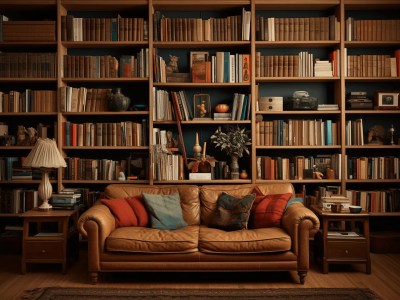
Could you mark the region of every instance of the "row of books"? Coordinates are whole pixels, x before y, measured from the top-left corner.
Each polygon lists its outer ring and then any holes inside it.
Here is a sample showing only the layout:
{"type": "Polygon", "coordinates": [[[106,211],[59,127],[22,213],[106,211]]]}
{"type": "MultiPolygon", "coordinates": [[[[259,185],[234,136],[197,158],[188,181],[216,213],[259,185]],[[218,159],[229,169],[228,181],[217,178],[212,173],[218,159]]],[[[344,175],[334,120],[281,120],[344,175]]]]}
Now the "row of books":
{"type": "Polygon", "coordinates": [[[400,189],[396,188],[391,189],[383,190],[347,190],[346,193],[347,197],[350,199],[352,204],[361,206],[364,211],[371,212],[400,212],[400,189]]]}
{"type": "Polygon", "coordinates": [[[400,19],[390,19],[380,20],[376,19],[368,20],[357,20],[352,17],[348,17],[345,21],[345,40],[348,41],[400,41],[400,19]]]}
{"type": "Polygon", "coordinates": [[[147,137],[147,119],[143,119],[141,123],[130,121],[125,121],[114,123],[73,123],[69,121],[63,122],[63,146],[145,146],[147,143],[146,135],[147,137]]]}
{"type": "Polygon", "coordinates": [[[131,55],[123,55],[120,57],[120,61],[119,76],[125,78],[142,78],[149,77],[149,48],[143,48],[135,55],[137,56],[131,55]]]}
{"type": "Polygon", "coordinates": [[[327,169],[332,169],[335,178],[329,178],[332,179],[340,179],[341,175],[341,154],[334,154],[332,155],[321,155],[305,157],[305,156],[282,157],[278,156],[277,157],[267,156],[257,156],[256,160],[257,172],[257,179],[270,180],[294,180],[313,179],[315,171],[321,172],[326,179],[327,175],[327,169]]]}
{"type": "Polygon", "coordinates": [[[347,51],[345,48],[345,61],[346,65],[345,70],[345,76],[350,77],[400,77],[400,49],[397,49],[393,55],[377,54],[351,55],[347,55],[347,51]]]}
{"type": "Polygon", "coordinates": [[[339,50],[336,50],[329,54],[329,60],[314,59],[314,53],[308,53],[307,51],[303,51],[296,55],[274,55],[262,56],[260,51],[256,53],[256,77],[322,77],[320,76],[328,77],[339,76],[339,50]]]}
{"type": "Polygon", "coordinates": [[[132,60],[132,56],[122,56],[123,61],[120,63],[118,59],[110,55],[96,56],[81,56],[79,55],[75,56],[65,55],[63,60],[62,77],[69,78],[115,78],[122,77],[121,75],[128,77],[130,74],[130,78],[135,77],[132,75],[143,75],[149,72],[144,69],[149,67],[146,59],[132,60]],[[141,65],[141,63],[145,63],[145,65],[141,65]]]}
{"type": "MultiPolygon", "coordinates": [[[[166,91],[167,90],[158,89],[153,87],[153,97],[154,101],[153,114],[153,120],[156,121],[163,121],[174,120],[175,116],[171,99],[170,98],[170,92],[166,91]]],[[[171,93],[171,98],[172,96],[172,91],[171,93]]]]}
{"type": "Polygon", "coordinates": [[[256,125],[256,146],[319,146],[338,145],[338,138],[339,134],[337,122],[331,120],[313,119],[315,120],[299,119],[290,119],[286,120],[277,120],[257,122],[256,125]]]}
{"type": "Polygon", "coordinates": [[[39,202],[38,195],[38,191],[36,190],[24,188],[16,188],[14,189],[0,189],[0,213],[23,213],[34,208],[38,206],[39,202]]]}
{"type": "Polygon", "coordinates": [[[346,161],[347,163],[347,179],[370,179],[374,180],[383,179],[400,179],[399,168],[399,157],[391,156],[367,157],[354,157],[348,156],[346,161]]]}
{"type": "Polygon", "coordinates": [[[154,14],[154,41],[166,42],[177,41],[193,41],[197,42],[208,41],[246,41],[250,40],[250,34],[251,12],[242,8],[242,15],[229,16],[225,18],[210,18],[206,19],[198,18],[172,18],[163,16],[158,10],[154,14]]]}
{"type": "Polygon", "coordinates": [[[5,20],[5,22],[3,17],[3,21],[0,20],[0,24],[2,21],[2,26],[0,26],[0,31],[2,31],[0,34],[0,41],[7,42],[24,42],[28,41],[37,42],[56,42],[56,22],[48,20],[46,21],[20,21],[5,20]]]}
{"type": "Polygon", "coordinates": [[[57,91],[51,90],[36,90],[26,89],[22,92],[14,90],[7,92],[0,91],[0,112],[57,112],[57,91]]]}
{"type": "MultiPolygon", "coordinates": [[[[26,168],[22,166],[23,162],[26,158],[25,156],[21,157],[11,156],[6,156],[4,157],[0,157],[0,180],[29,180],[33,179],[40,180],[42,177],[42,173],[40,169],[36,169],[26,168]]],[[[55,172],[53,169],[49,174],[50,178],[55,178],[55,172]]]]}
{"type": "Polygon", "coordinates": [[[272,17],[256,16],[256,40],[261,41],[303,41],[326,40],[339,40],[340,36],[340,25],[336,16],[333,15],[328,17],[302,17],[298,18],[292,17],[272,17]]]}
{"type": "Polygon", "coordinates": [[[51,203],[53,209],[63,209],[70,210],[77,209],[83,206],[82,195],[81,191],[77,189],[64,189],[66,190],[62,190],[58,193],[53,193],[50,199],[50,205],[51,203]]]}
{"type": "Polygon", "coordinates": [[[72,15],[61,16],[61,35],[62,41],[148,41],[148,22],[143,18],[122,17],[118,16],[111,18],[89,18],[75,17],[72,15]]]}
{"type": "Polygon", "coordinates": [[[153,146],[154,159],[153,178],[156,180],[180,180],[184,179],[184,163],[182,155],[178,154],[174,154],[166,150],[165,146],[158,144],[153,146]]]}
{"type": "Polygon", "coordinates": [[[49,53],[45,52],[41,53],[11,52],[0,52],[0,77],[9,78],[57,78],[57,57],[56,53],[49,53]]]}
{"type": "Polygon", "coordinates": [[[120,172],[125,172],[126,166],[126,159],[119,160],[105,159],[95,159],[72,157],[67,157],[65,158],[67,165],[67,167],[63,169],[63,180],[118,180],[120,172]]]}
{"type": "MultiPolygon", "coordinates": [[[[250,54],[232,54],[229,52],[216,51],[215,55],[210,56],[207,60],[194,62],[191,68],[191,72],[192,82],[199,83],[249,83],[251,78],[251,58],[250,54]]],[[[154,81],[164,83],[168,81],[167,64],[163,57],[159,56],[156,49],[153,56],[154,70],[154,81]]]]}
{"type": "Polygon", "coordinates": [[[348,120],[346,121],[345,130],[346,134],[345,141],[347,146],[360,146],[364,145],[364,137],[363,120],[361,117],[360,119],[352,120],[348,120]]]}
{"type": "Polygon", "coordinates": [[[108,95],[111,91],[111,89],[93,88],[79,87],[79,88],[68,86],[60,87],[60,104],[61,112],[103,112],[108,111],[108,105],[107,101],[108,95]]]}

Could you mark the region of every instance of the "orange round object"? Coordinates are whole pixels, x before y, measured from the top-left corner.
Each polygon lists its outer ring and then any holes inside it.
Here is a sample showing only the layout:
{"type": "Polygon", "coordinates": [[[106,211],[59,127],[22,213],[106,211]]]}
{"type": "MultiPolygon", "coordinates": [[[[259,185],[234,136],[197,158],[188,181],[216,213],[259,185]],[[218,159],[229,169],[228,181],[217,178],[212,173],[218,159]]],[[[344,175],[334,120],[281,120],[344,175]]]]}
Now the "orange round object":
{"type": "Polygon", "coordinates": [[[216,104],[215,111],[215,112],[220,113],[224,113],[228,112],[229,108],[229,105],[225,104],[218,104],[217,106],[216,104]]]}

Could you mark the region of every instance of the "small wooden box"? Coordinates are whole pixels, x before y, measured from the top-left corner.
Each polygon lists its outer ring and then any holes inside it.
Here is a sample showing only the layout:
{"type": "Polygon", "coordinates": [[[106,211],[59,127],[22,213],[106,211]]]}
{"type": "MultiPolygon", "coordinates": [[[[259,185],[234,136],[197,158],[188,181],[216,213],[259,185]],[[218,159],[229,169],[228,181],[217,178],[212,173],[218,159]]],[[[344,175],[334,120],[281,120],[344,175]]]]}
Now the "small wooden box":
{"type": "Polygon", "coordinates": [[[270,96],[267,96],[263,97],[259,97],[259,111],[283,111],[283,97],[275,96],[274,97],[270,96]]]}

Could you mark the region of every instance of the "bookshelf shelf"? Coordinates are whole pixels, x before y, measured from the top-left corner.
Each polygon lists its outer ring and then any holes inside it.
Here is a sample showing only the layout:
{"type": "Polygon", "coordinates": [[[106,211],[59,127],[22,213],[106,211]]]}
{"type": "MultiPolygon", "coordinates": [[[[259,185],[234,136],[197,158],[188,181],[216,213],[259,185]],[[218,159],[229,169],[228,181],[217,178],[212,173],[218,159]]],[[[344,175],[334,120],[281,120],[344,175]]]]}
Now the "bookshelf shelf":
{"type": "Polygon", "coordinates": [[[62,45],[67,48],[88,48],[86,49],[95,48],[133,48],[148,47],[149,43],[148,42],[126,41],[72,41],[64,41],[63,40],[62,45]]]}
{"type": "Polygon", "coordinates": [[[220,42],[222,41],[200,42],[183,42],[177,41],[175,42],[154,42],[153,45],[156,48],[161,48],[159,49],[166,48],[172,49],[175,48],[196,48],[200,49],[205,48],[229,48],[233,47],[237,48],[244,47],[242,48],[249,47],[251,45],[249,41],[228,41],[220,42]]]}
{"type": "Polygon", "coordinates": [[[305,149],[303,150],[311,149],[309,150],[316,149],[340,149],[341,147],[340,145],[328,146],[324,145],[316,146],[304,146],[300,145],[296,146],[274,146],[270,145],[272,146],[256,146],[257,149],[281,149],[290,150],[305,149]]]}
{"type": "Polygon", "coordinates": [[[61,80],[65,83],[79,83],[83,82],[104,83],[124,83],[137,82],[139,83],[144,82],[148,82],[150,78],[145,77],[141,78],[120,78],[122,77],[114,78],[65,78],[65,77],[61,80]]]}
{"type": "Polygon", "coordinates": [[[321,111],[315,110],[306,110],[304,111],[256,111],[256,114],[275,115],[338,115],[342,112],[338,111],[327,111],[319,110],[321,111]]]}
{"type": "Polygon", "coordinates": [[[255,44],[256,47],[261,49],[264,48],[323,48],[330,47],[330,48],[339,46],[340,45],[340,41],[335,41],[327,40],[325,41],[256,41],[255,44]]]}
{"type": "Polygon", "coordinates": [[[258,77],[257,79],[256,77],[256,82],[262,83],[263,82],[333,82],[341,80],[339,79],[341,78],[333,77],[258,77]]]}
{"type": "Polygon", "coordinates": [[[250,83],[195,83],[189,82],[191,83],[153,83],[154,88],[155,87],[164,88],[170,87],[171,88],[177,87],[176,88],[180,87],[185,88],[223,88],[228,89],[234,87],[250,87],[250,83]]]}
{"type": "Polygon", "coordinates": [[[150,148],[147,146],[63,146],[62,148],[65,150],[147,150],[150,148]]]}

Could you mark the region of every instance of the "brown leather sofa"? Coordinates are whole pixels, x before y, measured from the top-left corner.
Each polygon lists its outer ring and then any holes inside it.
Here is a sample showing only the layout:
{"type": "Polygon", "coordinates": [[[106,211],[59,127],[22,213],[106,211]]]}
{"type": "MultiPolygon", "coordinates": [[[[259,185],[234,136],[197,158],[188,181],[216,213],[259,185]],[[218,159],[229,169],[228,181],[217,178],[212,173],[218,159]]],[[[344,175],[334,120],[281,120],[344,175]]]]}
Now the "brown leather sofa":
{"type": "Polygon", "coordinates": [[[227,231],[208,227],[211,215],[215,209],[218,197],[223,191],[235,196],[244,196],[249,194],[256,185],[264,195],[271,194],[295,193],[291,183],[272,183],[270,184],[220,185],[158,185],[112,184],[106,187],[105,191],[108,198],[117,199],[138,195],[142,193],[157,194],[170,194],[179,192],[183,216],[188,226],[175,230],[163,230],[141,227],[116,227],[114,217],[107,206],[98,203],[83,213],[79,220],[79,231],[88,241],[88,268],[92,283],[97,284],[99,272],[134,271],[141,272],[174,271],[201,272],[228,271],[297,271],[300,283],[304,284],[309,267],[309,239],[319,230],[319,221],[313,212],[298,202],[289,206],[283,215],[281,227],[250,229],[227,231]]]}

